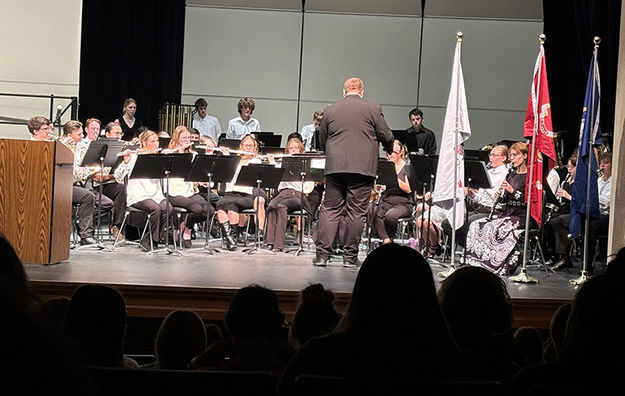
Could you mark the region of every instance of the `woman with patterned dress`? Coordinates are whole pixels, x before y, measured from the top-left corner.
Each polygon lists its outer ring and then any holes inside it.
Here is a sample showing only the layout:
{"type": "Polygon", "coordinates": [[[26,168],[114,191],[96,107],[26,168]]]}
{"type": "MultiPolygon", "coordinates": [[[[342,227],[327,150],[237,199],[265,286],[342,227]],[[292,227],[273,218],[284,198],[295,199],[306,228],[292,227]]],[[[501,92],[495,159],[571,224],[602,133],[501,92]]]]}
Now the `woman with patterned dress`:
{"type": "Polygon", "coordinates": [[[496,196],[496,201],[503,202],[506,209],[496,218],[491,219],[487,218],[471,223],[467,237],[466,252],[466,264],[483,267],[499,275],[507,276],[513,274],[519,263],[521,252],[515,248],[524,228],[526,216],[526,182],[528,149],[526,143],[518,142],[512,145],[509,150],[509,156],[513,169],[501,186],[500,190],[496,196]]]}

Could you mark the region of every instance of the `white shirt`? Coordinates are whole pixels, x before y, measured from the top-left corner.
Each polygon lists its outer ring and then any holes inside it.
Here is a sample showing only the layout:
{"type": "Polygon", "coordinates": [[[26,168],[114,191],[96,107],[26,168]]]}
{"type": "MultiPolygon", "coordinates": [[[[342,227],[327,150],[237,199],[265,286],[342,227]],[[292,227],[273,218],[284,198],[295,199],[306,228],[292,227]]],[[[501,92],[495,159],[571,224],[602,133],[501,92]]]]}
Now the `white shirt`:
{"type": "Polygon", "coordinates": [[[597,183],[598,183],[599,209],[601,215],[609,215],[610,211],[611,184],[611,177],[606,181],[601,177],[599,177],[597,183]]]}
{"type": "Polygon", "coordinates": [[[226,133],[226,139],[242,139],[244,136],[254,132],[260,132],[261,130],[259,122],[255,118],[251,118],[246,122],[239,116],[229,121],[226,133]]]}
{"type": "Polygon", "coordinates": [[[219,122],[217,118],[209,115],[207,115],[202,120],[196,112],[193,119],[192,126],[200,132],[200,135],[210,136],[217,145],[219,137],[222,132],[219,122]]]}
{"type": "Polygon", "coordinates": [[[504,181],[508,171],[508,169],[505,165],[501,165],[494,168],[487,169],[487,173],[491,182],[492,188],[488,189],[484,189],[480,188],[472,199],[472,201],[480,205],[488,207],[492,207],[494,202],[494,197],[495,193],[499,190],[503,181],[504,181]]]}
{"type": "Polygon", "coordinates": [[[305,149],[306,151],[310,151],[312,142],[315,132],[315,128],[314,124],[310,124],[303,126],[300,132],[300,134],[305,144],[305,149]]]}
{"type": "MultiPolygon", "coordinates": [[[[162,189],[160,179],[135,179],[129,178],[127,188],[127,205],[129,206],[147,199],[152,199],[157,203],[159,203],[165,199],[162,189]]],[[[132,175],[132,171],[137,160],[138,154],[133,154],[129,163],[122,162],[117,168],[114,173],[115,177],[118,181],[122,180],[126,175],[132,175]]]]}

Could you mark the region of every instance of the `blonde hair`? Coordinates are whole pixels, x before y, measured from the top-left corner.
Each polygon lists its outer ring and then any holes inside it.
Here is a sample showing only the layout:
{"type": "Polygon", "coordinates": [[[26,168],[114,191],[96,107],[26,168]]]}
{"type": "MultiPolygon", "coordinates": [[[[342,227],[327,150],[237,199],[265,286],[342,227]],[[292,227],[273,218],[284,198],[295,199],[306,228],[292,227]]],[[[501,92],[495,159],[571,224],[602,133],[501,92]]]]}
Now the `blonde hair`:
{"type": "Polygon", "coordinates": [[[147,141],[153,135],[158,137],[157,133],[151,130],[147,129],[146,128],[139,136],[139,140],[142,148],[144,148],[147,141]]]}
{"type": "Polygon", "coordinates": [[[181,146],[179,139],[181,134],[181,133],[186,132],[185,131],[190,133],[186,127],[181,125],[175,128],[171,136],[171,138],[168,147],[171,149],[181,146]]]}
{"type": "Polygon", "coordinates": [[[288,153],[288,149],[291,143],[293,142],[297,142],[300,154],[301,152],[302,154],[305,150],[305,147],[303,143],[300,139],[296,137],[291,137],[293,138],[288,139],[285,149],[285,153],[288,153]]]}
{"type": "Polygon", "coordinates": [[[258,153],[258,142],[254,136],[250,134],[248,134],[243,137],[240,142],[239,147],[241,150],[243,147],[244,141],[248,139],[251,139],[255,146],[255,153],[258,153]]]}

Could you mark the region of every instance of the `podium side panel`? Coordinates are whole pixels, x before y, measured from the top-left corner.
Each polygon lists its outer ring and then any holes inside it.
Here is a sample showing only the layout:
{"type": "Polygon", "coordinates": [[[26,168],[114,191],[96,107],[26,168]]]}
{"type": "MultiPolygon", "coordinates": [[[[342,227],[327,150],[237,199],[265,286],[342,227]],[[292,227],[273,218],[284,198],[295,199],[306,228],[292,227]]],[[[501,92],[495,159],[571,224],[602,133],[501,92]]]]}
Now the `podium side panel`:
{"type": "Polygon", "coordinates": [[[71,219],[72,201],[73,167],[73,153],[62,144],[55,141],[56,148],[55,153],[55,163],[53,179],[53,194],[51,224],[51,241],[49,263],[56,263],[68,260],[70,252],[71,219]]]}
{"type": "Polygon", "coordinates": [[[24,140],[0,139],[0,229],[11,243],[22,261],[26,263],[37,263],[46,264],[50,262],[50,233],[54,163],[54,142],[40,142],[24,140]]]}

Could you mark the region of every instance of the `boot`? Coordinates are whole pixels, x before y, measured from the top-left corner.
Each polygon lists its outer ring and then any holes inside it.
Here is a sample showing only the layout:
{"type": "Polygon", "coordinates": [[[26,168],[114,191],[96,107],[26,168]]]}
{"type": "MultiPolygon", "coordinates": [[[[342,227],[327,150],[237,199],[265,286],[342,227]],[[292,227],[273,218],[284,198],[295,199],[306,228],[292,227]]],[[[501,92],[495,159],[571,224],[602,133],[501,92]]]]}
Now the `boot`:
{"type": "Polygon", "coordinates": [[[220,227],[222,236],[222,240],[224,245],[226,249],[231,251],[236,250],[236,242],[233,237],[232,234],[232,230],[229,222],[224,222],[226,223],[220,223],[220,227]]]}
{"type": "Polygon", "coordinates": [[[236,239],[236,243],[244,245],[246,244],[246,239],[247,237],[245,232],[245,228],[237,225],[232,227],[233,229],[233,235],[236,239]]]}

